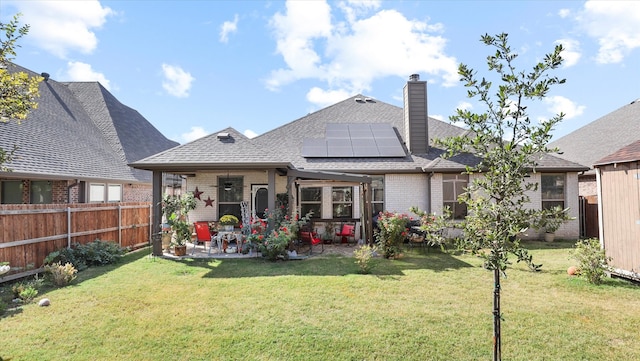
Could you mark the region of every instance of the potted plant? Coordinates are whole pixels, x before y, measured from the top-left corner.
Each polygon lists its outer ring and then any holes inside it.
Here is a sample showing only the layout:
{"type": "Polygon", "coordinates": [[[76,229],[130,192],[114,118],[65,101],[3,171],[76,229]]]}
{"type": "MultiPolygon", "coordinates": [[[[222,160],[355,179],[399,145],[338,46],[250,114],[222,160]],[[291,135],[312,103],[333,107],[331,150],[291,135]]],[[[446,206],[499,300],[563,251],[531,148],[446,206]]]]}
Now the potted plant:
{"type": "Polygon", "coordinates": [[[188,219],[188,213],[196,208],[196,200],[192,193],[187,193],[181,196],[165,195],[163,202],[163,211],[168,224],[173,232],[172,241],[174,248],[174,254],[177,256],[184,256],[186,253],[186,242],[190,240],[192,233],[188,219]]]}
{"type": "Polygon", "coordinates": [[[234,227],[239,223],[239,219],[235,216],[233,215],[227,214],[222,216],[219,220],[219,224],[223,227],[225,231],[233,231],[234,227]]]}
{"type": "Polygon", "coordinates": [[[568,208],[564,209],[559,206],[557,206],[544,212],[543,213],[537,223],[536,228],[544,230],[545,234],[545,241],[549,242],[553,242],[555,238],[555,233],[565,222],[574,219],[568,215],[568,208]]]}

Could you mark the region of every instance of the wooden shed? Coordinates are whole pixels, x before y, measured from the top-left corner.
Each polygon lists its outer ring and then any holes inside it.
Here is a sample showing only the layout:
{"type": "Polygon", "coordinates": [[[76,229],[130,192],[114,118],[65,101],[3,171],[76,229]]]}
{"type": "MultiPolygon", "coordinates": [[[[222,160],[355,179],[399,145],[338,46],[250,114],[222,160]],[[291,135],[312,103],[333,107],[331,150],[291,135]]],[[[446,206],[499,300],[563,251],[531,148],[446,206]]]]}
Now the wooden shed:
{"type": "Polygon", "coordinates": [[[593,164],[596,170],[598,195],[600,200],[599,205],[600,241],[605,250],[607,256],[611,258],[610,264],[614,269],[615,274],[640,281],[640,139],[593,164]]]}

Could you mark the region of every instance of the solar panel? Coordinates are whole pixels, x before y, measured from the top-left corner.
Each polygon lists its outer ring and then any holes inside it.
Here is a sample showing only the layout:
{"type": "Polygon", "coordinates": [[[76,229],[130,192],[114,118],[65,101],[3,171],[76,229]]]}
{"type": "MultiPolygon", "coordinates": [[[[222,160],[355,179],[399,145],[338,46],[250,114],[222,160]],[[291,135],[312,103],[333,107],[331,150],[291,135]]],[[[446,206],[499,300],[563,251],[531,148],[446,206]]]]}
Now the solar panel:
{"type": "Polygon", "coordinates": [[[404,157],[406,154],[401,142],[393,127],[389,124],[380,123],[368,124],[332,123],[326,125],[325,132],[325,138],[309,138],[303,139],[302,154],[305,157],[404,157]]]}

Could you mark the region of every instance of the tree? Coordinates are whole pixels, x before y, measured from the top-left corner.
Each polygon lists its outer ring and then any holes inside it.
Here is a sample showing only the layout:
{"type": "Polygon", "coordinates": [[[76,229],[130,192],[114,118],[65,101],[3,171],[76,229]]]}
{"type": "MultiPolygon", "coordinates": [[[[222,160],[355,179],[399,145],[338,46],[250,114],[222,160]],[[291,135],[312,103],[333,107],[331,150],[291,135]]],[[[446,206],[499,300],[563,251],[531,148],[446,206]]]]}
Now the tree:
{"type": "Polygon", "coordinates": [[[535,171],[538,161],[551,152],[558,151],[548,147],[552,130],[564,117],[563,113],[541,122],[531,120],[527,112],[528,102],[543,100],[553,85],[562,84],[565,80],[550,76],[549,71],[561,65],[562,59],[560,54],[564,47],[558,45],[528,72],[517,70],[513,62],[517,57],[508,44],[508,34],[503,33],[495,36],[485,35],[480,38],[483,43],[496,49],[495,53],[487,57],[488,70],[497,74],[500,85],[494,90],[492,81],[485,78],[478,79],[475,71],[463,64],[459,65],[458,73],[468,89],[468,97],[478,99],[485,109],[483,114],[460,109],[449,120],[464,123],[470,131],[468,135],[437,140],[437,144],[446,149],[445,158],[464,153],[471,153],[479,158],[478,164],[466,167],[466,174],[475,175],[458,201],[467,205],[468,215],[460,225],[463,231],[460,246],[484,258],[484,268],[494,272],[494,360],[501,360],[500,307],[500,279],[510,263],[509,256],[514,255],[518,262],[526,262],[531,269],[536,271],[542,266],[533,263],[531,255],[520,244],[519,235],[531,225],[534,219],[538,219],[546,211],[529,209],[526,205],[530,200],[525,191],[536,190],[539,184],[527,181],[530,172],[535,171]]]}
{"type": "MultiPolygon", "coordinates": [[[[11,61],[16,55],[15,49],[20,46],[16,44],[19,39],[27,34],[29,30],[29,25],[18,26],[18,19],[21,14],[16,14],[10,22],[6,24],[0,22],[0,122],[5,123],[13,120],[19,123],[26,118],[30,110],[37,108],[37,104],[36,99],[39,95],[39,83],[44,79],[39,76],[30,76],[24,72],[9,72],[9,66],[11,61]]],[[[4,164],[12,160],[14,154],[18,147],[14,146],[12,150],[8,151],[0,147],[0,171],[8,171],[4,164]]]]}

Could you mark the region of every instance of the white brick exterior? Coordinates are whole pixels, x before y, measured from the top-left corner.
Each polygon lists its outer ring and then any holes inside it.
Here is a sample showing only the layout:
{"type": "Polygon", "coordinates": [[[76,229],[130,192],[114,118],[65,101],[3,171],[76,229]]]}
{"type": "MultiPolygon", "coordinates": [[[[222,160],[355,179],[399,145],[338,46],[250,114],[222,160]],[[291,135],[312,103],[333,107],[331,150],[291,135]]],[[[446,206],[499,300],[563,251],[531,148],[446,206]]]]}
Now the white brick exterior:
{"type": "MultiPolygon", "coordinates": [[[[406,213],[414,206],[426,211],[442,214],[443,206],[443,186],[441,173],[430,174],[422,173],[420,174],[387,174],[384,179],[385,199],[385,210],[406,213]]],[[[197,201],[197,208],[189,214],[190,221],[213,220],[218,219],[217,186],[219,177],[227,177],[227,173],[200,172],[194,177],[187,178],[186,192],[194,192],[196,187],[202,192],[201,199],[197,201]],[[209,196],[213,201],[213,207],[205,207],[205,201],[209,196]]],[[[577,239],[579,235],[578,212],[578,173],[567,173],[566,178],[565,197],[565,204],[570,210],[570,216],[577,219],[565,223],[556,233],[556,238],[577,239]]],[[[251,185],[256,184],[268,184],[267,171],[249,171],[247,172],[231,172],[228,176],[244,176],[244,190],[243,200],[251,204],[251,185]]],[[[321,218],[327,219],[332,217],[331,186],[323,187],[323,201],[321,218]]],[[[360,212],[360,196],[359,187],[353,186],[353,218],[359,218],[360,212]]],[[[542,203],[540,190],[528,192],[531,202],[529,206],[534,209],[540,209],[542,203]]],[[[276,176],[276,193],[286,193],[286,177],[276,176]]],[[[540,239],[544,237],[543,232],[531,228],[523,238],[540,239]]],[[[534,173],[527,181],[540,183],[541,173],[534,173]]],[[[480,175],[471,175],[470,182],[474,178],[480,175]]]]}

